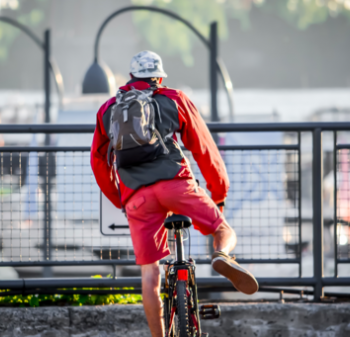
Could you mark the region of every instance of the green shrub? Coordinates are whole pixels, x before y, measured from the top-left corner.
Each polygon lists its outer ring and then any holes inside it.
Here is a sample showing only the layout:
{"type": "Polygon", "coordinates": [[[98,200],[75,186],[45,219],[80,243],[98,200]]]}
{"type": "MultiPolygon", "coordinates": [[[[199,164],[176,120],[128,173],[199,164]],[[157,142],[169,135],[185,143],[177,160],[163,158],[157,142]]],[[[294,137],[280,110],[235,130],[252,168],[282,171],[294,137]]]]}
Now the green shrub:
{"type": "MultiPolygon", "coordinates": [[[[142,296],[137,294],[114,294],[102,295],[76,294],[66,295],[68,294],[42,295],[35,294],[33,295],[22,295],[0,296],[0,306],[38,307],[41,305],[53,305],[57,306],[68,305],[76,306],[89,305],[100,305],[123,304],[136,304],[142,302],[142,296]]],[[[111,290],[111,288],[63,288],[59,290],[82,290],[86,291],[103,290],[111,290]]],[[[135,288],[113,288],[117,290],[132,290],[135,288]]],[[[97,275],[93,278],[102,278],[102,275],[97,275]]],[[[6,292],[10,290],[0,290],[0,292],[6,292]]]]}

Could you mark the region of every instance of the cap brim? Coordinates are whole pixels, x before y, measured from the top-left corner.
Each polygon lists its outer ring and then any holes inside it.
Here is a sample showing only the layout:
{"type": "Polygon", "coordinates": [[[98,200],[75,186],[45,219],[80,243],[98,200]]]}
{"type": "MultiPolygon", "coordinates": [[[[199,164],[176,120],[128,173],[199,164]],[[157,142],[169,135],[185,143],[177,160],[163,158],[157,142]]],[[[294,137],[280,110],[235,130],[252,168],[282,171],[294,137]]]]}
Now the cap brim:
{"type": "Polygon", "coordinates": [[[166,78],[169,76],[164,72],[132,72],[132,75],[139,78],[150,78],[154,77],[161,78],[166,78]]]}

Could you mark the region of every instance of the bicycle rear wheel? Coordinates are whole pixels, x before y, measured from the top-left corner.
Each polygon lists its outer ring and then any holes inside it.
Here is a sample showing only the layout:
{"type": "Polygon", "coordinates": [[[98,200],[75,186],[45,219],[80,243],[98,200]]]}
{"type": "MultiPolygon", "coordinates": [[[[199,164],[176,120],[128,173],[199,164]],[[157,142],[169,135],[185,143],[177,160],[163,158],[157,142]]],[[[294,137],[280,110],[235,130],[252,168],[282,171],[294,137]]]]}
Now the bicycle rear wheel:
{"type": "Polygon", "coordinates": [[[186,282],[184,281],[178,281],[176,285],[177,297],[177,319],[178,321],[177,330],[176,336],[181,337],[190,337],[190,327],[188,307],[188,299],[186,289],[186,282]]]}
{"type": "Polygon", "coordinates": [[[170,302],[169,298],[166,297],[164,300],[164,319],[166,336],[171,337],[176,337],[175,332],[175,324],[173,323],[171,328],[169,331],[169,326],[171,314],[172,302],[173,298],[170,302]]]}

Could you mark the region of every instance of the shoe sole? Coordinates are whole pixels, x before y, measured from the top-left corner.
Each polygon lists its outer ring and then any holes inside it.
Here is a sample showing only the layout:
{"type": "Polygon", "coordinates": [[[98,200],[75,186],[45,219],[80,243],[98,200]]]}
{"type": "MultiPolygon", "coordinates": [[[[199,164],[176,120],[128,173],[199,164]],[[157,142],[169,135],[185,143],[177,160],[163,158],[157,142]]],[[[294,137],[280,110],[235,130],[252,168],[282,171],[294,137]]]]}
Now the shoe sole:
{"type": "Polygon", "coordinates": [[[214,270],[228,279],[238,291],[248,295],[251,295],[258,291],[259,286],[253,275],[246,271],[244,272],[238,269],[239,267],[236,268],[230,264],[219,258],[213,260],[212,266],[214,270]]]}

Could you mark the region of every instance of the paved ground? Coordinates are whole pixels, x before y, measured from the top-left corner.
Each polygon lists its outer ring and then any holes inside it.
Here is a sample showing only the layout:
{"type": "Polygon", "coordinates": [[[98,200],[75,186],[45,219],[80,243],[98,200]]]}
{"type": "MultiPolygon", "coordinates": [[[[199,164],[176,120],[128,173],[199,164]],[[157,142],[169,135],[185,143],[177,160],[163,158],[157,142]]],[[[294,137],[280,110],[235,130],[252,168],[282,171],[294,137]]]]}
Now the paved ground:
{"type": "MultiPolygon", "coordinates": [[[[202,321],[203,330],[210,333],[210,337],[228,336],[235,337],[343,337],[350,336],[350,304],[291,304],[269,303],[239,303],[235,304],[221,304],[222,314],[220,320],[202,321]]],[[[0,308],[0,337],[22,337],[26,336],[37,337],[105,337],[120,336],[127,337],[136,336],[141,337],[150,336],[141,305],[114,305],[113,306],[81,307],[53,307],[29,309],[0,308]]]]}

